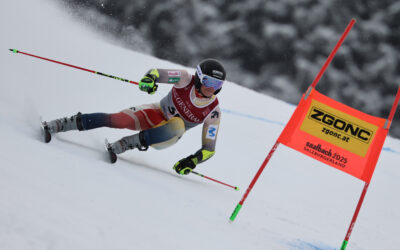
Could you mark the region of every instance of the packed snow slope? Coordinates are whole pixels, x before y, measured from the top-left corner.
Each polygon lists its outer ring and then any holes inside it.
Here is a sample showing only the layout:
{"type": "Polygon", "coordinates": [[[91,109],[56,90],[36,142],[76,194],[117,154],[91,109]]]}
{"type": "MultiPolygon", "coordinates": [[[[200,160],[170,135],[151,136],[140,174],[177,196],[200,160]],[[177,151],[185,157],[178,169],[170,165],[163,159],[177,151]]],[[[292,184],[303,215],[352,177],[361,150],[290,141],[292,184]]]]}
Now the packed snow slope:
{"type": "MultiPolygon", "coordinates": [[[[150,250],[158,249],[191,250],[339,249],[345,235],[363,186],[361,181],[282,146],[277,151],[247,200],[234,223],[228,223],[228,218],[293,111],[293,106],[244,88],[235,83],[226,83],[219,96],[223,111],[216,156],[197,167],[198,172],[240,187],[238,192],[195,175],[179,176],[172,170],[173,163],[199,149],[201,142],[201,126],[186,133],[179,143],[163,151],[151,149],[146,152],[133,151],[123,154],[114,166],[107,162],[103,144],[105,137],[113,141],[134,132],[127,130],[116,130],[105,128],[84,132],[70,132],[57,135],[49,145],[40,141],[39,118],[47,120],[83,112],[116,112],[138,104],[158,102],[170,89],[169,85],[161,85],[155,96],[138,91],[137,86],[21,55],[11,53],[8,49],[13,48],[137,81],[150,67],[169,68],[184,67],[124,49],[79,23],[64,10],[50,1],[13,0],[3,2],[0,12],[1,37],[0,44],[0,134],[1,141],[0,160],[0,249],[11,250],[29,249],[34,250],[50,249],[65,250],[77,249],[150,250]]],[[[399,249],[400,241],[398,234],[400,203],[398,196],[400,171],[400,141],[388,137],[363,206],[347,249],[399,249]]]]}

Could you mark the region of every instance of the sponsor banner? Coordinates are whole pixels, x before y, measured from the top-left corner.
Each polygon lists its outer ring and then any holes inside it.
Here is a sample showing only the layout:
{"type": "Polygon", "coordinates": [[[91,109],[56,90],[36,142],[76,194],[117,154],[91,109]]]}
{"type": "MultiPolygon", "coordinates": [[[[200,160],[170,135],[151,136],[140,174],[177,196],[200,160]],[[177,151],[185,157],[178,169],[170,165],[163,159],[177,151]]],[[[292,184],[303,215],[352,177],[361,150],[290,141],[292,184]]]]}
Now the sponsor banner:
{"type": "Polygon", "coordinates": [[[306,116],[302,123],[300,129],[305,132],[349,151],[360,156],[364,157],[366,154],[379,126],[375,125],[362,120],[322,103],[315,100],[312,100],[306,116]]]}
{"type": "Polygon", "coordinates": [[[369,182],[372,175],[388,131],[383,128],[386,120],[363,113],[323,95],[313,89],[309,96],[306,100],[302,99],[287,125],[278,139],[279,142],[326,164],[336,168],[364,181],[369,182]]]}

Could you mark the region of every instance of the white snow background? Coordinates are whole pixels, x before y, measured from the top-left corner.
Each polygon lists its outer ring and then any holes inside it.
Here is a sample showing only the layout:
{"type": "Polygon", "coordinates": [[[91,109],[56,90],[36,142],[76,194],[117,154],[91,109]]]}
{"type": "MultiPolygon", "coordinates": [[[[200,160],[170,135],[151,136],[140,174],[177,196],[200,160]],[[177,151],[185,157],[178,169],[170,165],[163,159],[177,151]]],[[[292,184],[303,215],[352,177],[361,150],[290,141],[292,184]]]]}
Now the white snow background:
{"type": "MultiPolygon", "coordinates": [[[[160,85],[158,93],[151,96],[139,91],[137,86],[10,52],[12,48],[137,81],[150,68],[182,68],[183,66],[124,49],[115,42],[89,29],[51,1],[41,0],[3,1],[0,11],[0,135],[1,141],[0,160],[0,249],[9,250],[29,249],[34,250],[109,249],[122,250],[133,249],[214,250],[339,249],[345,235],[363,187],[363,182],[281,145],[250,194],[234,223],[227,222],[233,210],[294,110],[294,106],[242,87],[236,83],[227,82],[219,95],[220,104],[223,110],[216,154],[212,159],[198,166],[197,171],[241,188],[238,192],[195,175],[179,176],[172,170],[173,163],[199,149],[201,144],[201,125],[187,132],[179,143],[163,151],[151,149],[146,152],[132,151],[123,154],[115,165],[108,164],[103,144],[105,137],[113,141],[135,132],[105,128],[83,132],[71,132],[59,134],[47,145],[40,140],[39,116],[46,120],[72,115],[78,112],[117,112],[128,107],[160,100],[170,89],[171,85],[160,85]]],[[[400,156],[400,141],[389,137],[386,142],[347,249],[400,250],[399,224],[400,156]]],[[[398,111],[394,119],[400,119],[398,111]]]]}

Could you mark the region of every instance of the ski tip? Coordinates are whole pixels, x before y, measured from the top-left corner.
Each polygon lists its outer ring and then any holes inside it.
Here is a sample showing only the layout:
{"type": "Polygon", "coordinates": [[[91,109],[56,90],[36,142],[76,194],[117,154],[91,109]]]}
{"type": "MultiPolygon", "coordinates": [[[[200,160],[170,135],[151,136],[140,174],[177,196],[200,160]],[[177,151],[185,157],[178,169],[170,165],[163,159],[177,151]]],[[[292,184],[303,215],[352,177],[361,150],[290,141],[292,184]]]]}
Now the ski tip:
{"type": "Polygon", "coordinates": [[[51,141],[52,137],[47,124],[45,121],[41,121],[41,128],[43,139],[43,140],[45,143],[49,143],[51,141]]]}
{"type": "Polygon", "coordinates": [[[239,187],[235,187],[235,190],[238,191],[239,191],[239,187]]]}
{"type": "Polygon", "coordinates": [[[19,51],[16,49],[9,49],[10,51],[14,53],[18,53],[19,51]]]}
{"type": "Polygon", "coordinates": [[[117,160],[118,158],[116,154],[111,150],[111,146],[107,138],[105,140],[105,147],[108,153],[110,163],[114,164],[117,160]]]}

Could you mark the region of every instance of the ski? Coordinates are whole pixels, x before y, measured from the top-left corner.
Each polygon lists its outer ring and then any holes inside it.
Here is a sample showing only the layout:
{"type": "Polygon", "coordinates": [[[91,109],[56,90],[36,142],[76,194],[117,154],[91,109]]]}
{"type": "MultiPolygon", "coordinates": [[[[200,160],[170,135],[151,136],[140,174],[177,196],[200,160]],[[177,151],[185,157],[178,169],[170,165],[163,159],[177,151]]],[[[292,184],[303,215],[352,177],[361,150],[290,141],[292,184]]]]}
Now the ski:
{"type": "Polygon", "coordinates": [[[46,121],[42,121],[41,119],[41,131],[43,140],[45,143],[49,143],[50,142],[52,138],[51,134],[49,130],[49,128],[46,121]]]}
{"type": "Polygon", "coordinates": [[[112,150],[111,144],[109,143],[107,139],[105,139],[105,147],[108,153],[109,159],[112,164],[114,164],[117,160],[117,156],[112,150]]]}

